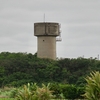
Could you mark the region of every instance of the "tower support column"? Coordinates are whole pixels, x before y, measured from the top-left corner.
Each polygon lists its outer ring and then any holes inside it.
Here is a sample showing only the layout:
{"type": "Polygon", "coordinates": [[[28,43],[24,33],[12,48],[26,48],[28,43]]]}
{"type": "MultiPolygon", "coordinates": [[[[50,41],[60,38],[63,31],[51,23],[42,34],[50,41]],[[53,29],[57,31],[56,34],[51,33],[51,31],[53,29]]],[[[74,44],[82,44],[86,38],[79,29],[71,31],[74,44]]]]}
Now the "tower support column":
{"type": "Polygon", "coordinates": [[[55,61],[56,57],[56,37],[54,36],[38,36],[37,43],[38,41],[38,48],[36,49],[38,49],[37,53],[37,57],[42,58],[47,58],[54,59],[55,61]]]}

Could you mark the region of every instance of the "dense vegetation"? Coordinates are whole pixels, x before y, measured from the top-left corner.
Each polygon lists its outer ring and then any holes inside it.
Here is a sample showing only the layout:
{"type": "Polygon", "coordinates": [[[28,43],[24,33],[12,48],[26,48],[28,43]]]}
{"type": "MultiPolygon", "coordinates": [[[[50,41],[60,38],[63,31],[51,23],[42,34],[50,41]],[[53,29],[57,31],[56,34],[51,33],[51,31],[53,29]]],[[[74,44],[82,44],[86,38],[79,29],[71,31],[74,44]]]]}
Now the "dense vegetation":
{"type": "MultiPolygon", "coordinates": [[[[91,73],[90,72],[90,76],[87,76],[85,79],[87,83],[85,86],[86,87],[81,87],[69,84],[67,84],[49,83],[47,85],[43,84],[40,86],[39,87],[36,83],[32,84],[34,83],[29,83],[18,88],[12,88],[14,87],[8,88],[10,87],[5,87],[0,89],[0,98],[6,98],[5,100],[8,100],[9,97],[9,100],[12,98],[12,99],[17,100],[57,100],[55,99],[63,100],[67,100],[65,99],[72,100],[77,100],[75,99],[80,100],[80,99],[84,100],[82,99],[93,100],[100,100],[100,73],[99,71],[95,71],[91,73]]],[[[1,100],[3,99],[0,99],[1,100]]]]}
{"type": "MultiPolygon", "coordinates": [[[[5,87],[0,89],[0,98],[5,98],[8,100],[7,98],[10,98],[8,99],[13,98],[15,100],[56,100],[61,99],[59,100],[70,99],[81,99],[85,98],[82,96],[84,93],[84,88],[80,87],[76,87],[75,85],[63,84],[54,84],[54,83],[52,84],[48,83],[47,85],[43,84],[40,86],[39,87],[36,83],[32,84],[34,83],[29,83],[20,87],[14,88],[12,87],[8,88],[10,87],[5,87]]],[[[3,99],[0,99],[1,100],[3,99]]]]}
{"type": "Polygon", "coordinates": [[[91,72],[91,71],[96,70],[100,71],[100,61],[95,59],[87,59],[83,58],[71,59],[67,58],[54,60],[46,59],[41,59],[36,57],[36,54],[26,53],[17,53],[4,52],[0,53],[0,86],[2,87],[6,85],[17,86],[21,86],[22,84],[31,83],[39,83],[37,84],[46,83],[56,83],[54,82],[63,83],[74,84],[79,86],[83,86],[86,82],[84,78],[85,77],[91,72]]]}

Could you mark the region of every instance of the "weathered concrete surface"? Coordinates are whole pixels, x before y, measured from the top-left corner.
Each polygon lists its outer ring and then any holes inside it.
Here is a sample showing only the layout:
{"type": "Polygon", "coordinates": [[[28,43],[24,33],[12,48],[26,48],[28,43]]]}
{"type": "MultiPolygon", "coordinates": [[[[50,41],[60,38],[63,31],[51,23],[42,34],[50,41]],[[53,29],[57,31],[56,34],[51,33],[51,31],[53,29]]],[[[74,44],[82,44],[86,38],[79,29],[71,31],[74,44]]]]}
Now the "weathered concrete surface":
{"type": "Polygon", "coordinates": [[[52,23],[48,22],[50,23],[34,23],[34,35],[36,36],[38,36],[43,35],[41,36],[48,35],[59,36],[60,31],[59,28],[59,24],[57,23],[52,23]]]}
{"type": "Polygon", "coordinates": [[[37,45],[38,43],[37,50],[37,57],[42,58],[47,58],[54,59],[55,61],[56,57],[56,36],[59,36],[60,31],[59,30],[59,24],[57,23],[49,23],[51,22],[47,23],[48,22],[44,23],[34,23],[34,35],[37,36],[37,43],[38,41],[37,45]]]}
{"type": "Polygon", "coordinates": [[[42,37],[38,37],[38,49],[37,56],[40,58],[47,58],[54,59],[55,61],[56,57],[56,37],[50,36],[40,36],[42,37]]]}

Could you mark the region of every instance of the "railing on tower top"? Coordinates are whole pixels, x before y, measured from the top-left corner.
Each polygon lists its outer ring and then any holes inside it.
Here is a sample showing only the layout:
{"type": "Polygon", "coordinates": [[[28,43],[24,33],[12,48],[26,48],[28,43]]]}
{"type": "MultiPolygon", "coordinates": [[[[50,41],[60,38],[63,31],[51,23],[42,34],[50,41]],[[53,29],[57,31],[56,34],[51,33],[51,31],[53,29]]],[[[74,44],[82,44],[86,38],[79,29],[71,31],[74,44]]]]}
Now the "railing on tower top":
{"type": "Polygon", "coordinates": [[[62,39],[61,37],[57,37],[59,38],[55,38],[57,39],[55,40],[59,42],[63,40],[62,39]]]}
{"type": "MultiPolygon", "coordinates": [[[[57,43],[58,42],[62,41],[61,35],[61,31],[60,29],[59,35],[56,39],[57,43]]],[[[61,26],[60,25],[60,27],[61,27],[61,26]]]]}

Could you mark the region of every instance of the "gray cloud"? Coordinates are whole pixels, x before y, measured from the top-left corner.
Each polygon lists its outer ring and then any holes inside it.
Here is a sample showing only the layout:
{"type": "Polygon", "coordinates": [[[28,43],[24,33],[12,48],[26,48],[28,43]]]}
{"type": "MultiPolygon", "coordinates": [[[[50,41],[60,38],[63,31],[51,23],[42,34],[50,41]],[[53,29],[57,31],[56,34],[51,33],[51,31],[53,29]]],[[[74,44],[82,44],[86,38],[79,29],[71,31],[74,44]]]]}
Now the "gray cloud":
{"type": "Polygon", "coordinates": [[[23,0],[0,0],[0,52],[6,51],[13,52],[29,52],[34,54],[37,50],[37,39],[34,35],[34,31],[33,24],[36,22],[42,22],[44,17],[43,16],[45,12],[45,21],[56,22],[61,23],[61,28],[62,32],[61,34],[62,38],[62,42],[57,43],[57,56],[60,57],[72,57],[70,58],[82,56],[89,57],[93,56],[94,57],[100,54],[99,49],[100,49],[99,45],[100,41],[99,36],[100,38],[100,1],[98,0],[61,0],[23,0]]]}

